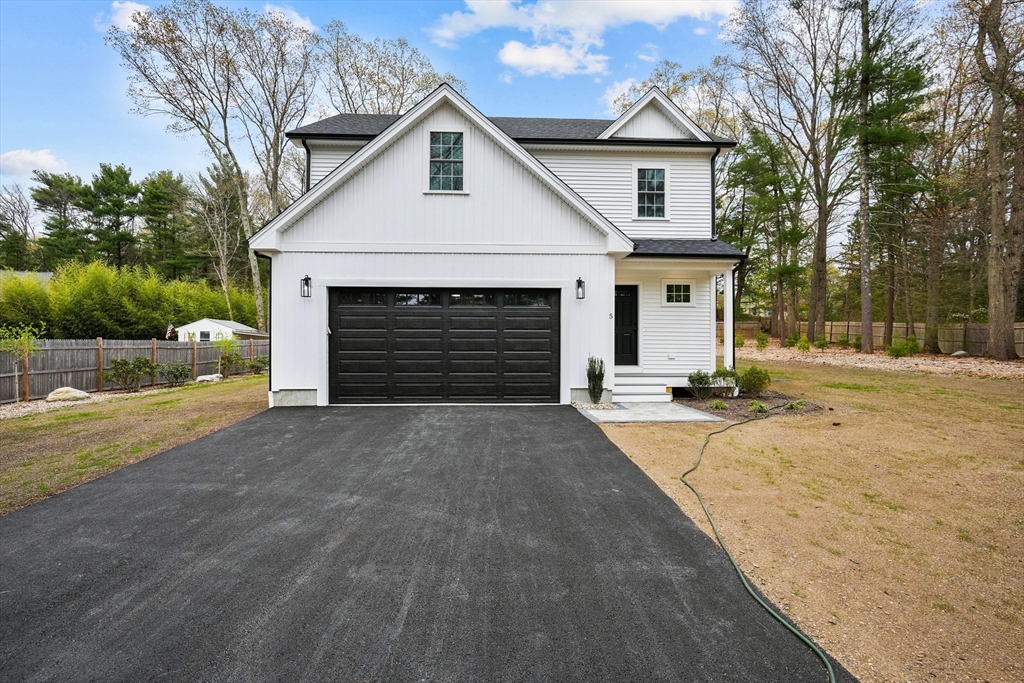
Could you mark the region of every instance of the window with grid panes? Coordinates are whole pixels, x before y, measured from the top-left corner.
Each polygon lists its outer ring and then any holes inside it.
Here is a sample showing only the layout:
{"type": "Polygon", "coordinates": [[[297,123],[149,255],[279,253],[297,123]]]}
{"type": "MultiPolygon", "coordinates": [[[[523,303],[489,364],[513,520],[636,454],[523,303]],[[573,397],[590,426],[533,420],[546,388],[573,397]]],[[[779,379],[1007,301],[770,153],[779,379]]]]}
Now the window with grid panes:
{"type": "Polygon", "coordinates": [[[430,175],[429,186],[430,190],[447,191],[463,191],[463,132],[431,132],[430,137],[430,175]]]}
{"type": "Polygon", "coordinates": [[[661,218],[665,216],[665,169],[644,169],[637,169],[637,217],[648,217],[661,218]]]}

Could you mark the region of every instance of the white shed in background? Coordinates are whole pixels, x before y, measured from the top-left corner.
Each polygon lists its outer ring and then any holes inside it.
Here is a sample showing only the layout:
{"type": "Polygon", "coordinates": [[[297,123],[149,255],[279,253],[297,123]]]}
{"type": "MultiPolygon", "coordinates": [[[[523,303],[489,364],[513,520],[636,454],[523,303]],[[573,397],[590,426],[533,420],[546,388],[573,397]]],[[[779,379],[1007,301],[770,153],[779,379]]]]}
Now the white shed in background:
{"type": "Polygon", "coordinates": [[[224,320],[205,318],[176,328],[178,341],[214,341],[218,339],[266,339],[268,335],[254,328],[237,322],[224,320]]]}

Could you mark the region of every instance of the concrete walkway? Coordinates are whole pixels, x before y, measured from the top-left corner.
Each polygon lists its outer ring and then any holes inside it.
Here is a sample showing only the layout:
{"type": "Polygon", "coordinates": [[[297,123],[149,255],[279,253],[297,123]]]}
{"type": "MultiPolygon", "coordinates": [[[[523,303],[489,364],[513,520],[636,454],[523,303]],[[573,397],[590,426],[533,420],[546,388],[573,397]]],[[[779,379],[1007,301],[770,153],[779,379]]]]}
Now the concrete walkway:
{"type": "Polygon", "coordinates": [[[0,518],[0,679],[14,681],[738,681],[824,683],[821,661],[747,596],[724,554],[604,433],[570,406],[518,407],[433,406],[429,407],[277,408],[0,518]]]}
{"type": "Polygon", "coordinates": [[[712,415],[672,402],[658,402],[654,403],[616,403],[614,408],[602,409],[589,409],[579,408],[580,412],[593,422],[602,423],[634,423],[657,422],[714,422],[723,421],[722,418],[712,415]]]}

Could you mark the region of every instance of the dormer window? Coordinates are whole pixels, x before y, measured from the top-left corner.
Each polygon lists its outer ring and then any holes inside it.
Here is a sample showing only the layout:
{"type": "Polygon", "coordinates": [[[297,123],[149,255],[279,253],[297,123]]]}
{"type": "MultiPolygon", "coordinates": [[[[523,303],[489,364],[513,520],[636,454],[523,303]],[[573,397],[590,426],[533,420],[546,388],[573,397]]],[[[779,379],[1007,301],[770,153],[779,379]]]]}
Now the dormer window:
{"type": "Polygon", "coordinates": [[[637,168],[637,218],[665,218],[665,168],[637,168]]]}
{"type": "Polygon", "coordinates": [[[463,191],[463,132],[430,132],[430,166],[429,189],[433,191],[463,191]]]}

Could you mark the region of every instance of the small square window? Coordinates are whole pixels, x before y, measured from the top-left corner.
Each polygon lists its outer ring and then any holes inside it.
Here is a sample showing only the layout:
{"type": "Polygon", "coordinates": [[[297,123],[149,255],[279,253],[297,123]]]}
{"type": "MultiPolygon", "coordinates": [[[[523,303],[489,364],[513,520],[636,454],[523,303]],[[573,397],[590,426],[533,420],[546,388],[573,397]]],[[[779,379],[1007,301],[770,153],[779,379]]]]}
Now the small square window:
{"type": "Polygon", "coordinates": [[[199,331],[199,341],[211,341],[211,333],[208,331],[199,331]]]}
{"type": "Polygon", "coordinates": [[[687,305],[692,303],[692,287],[690,283],[674,282],[668,282],[664,284],[664,305],[687,305]]]}
{"type": "Polygon", "coordinates": [[[463,191],[463,133],[459,132],[430,132],[429,188],[433,191],[463,191]]]}

